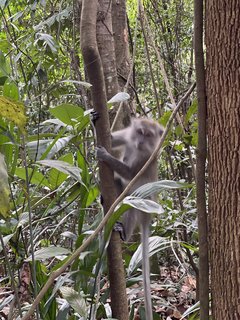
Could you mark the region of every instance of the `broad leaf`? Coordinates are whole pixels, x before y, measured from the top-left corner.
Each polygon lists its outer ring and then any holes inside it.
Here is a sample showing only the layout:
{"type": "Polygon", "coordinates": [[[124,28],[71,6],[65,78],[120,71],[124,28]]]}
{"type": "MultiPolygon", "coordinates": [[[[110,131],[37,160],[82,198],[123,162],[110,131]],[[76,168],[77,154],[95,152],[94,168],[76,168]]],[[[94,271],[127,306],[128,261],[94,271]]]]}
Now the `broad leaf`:
{"type": "Polygon", "coordinates": [[[80,107],[75,105],[69,104],[62,104],[60,105],[49,109],[50,113],[57,118],[66,124],[69,125],[73,126],[77,124],[84,115],[84,110],[80,107]]]}
{"type": "Polygon", "coordinates": [[[6,81],[5,82],[3,88],[3,94],[4,96],[12,99],[18,101],[19,99],[19,94],[17,85],[12,81],[8,80],[6,81]]]}
{"type": "Polygon", "coordinates": [[[189,188],[193,186],[191,185],[186,183],[178,182],[170,180],[160,180],[162,181],[158,181],[145,184],[140,187],[133,192],[132,195],[135,196],[143,198],[146,198],[153,194],[159,193],[160,192],[164,190],[178,189],[185,188],[189,188]]]}
{"type": "Polygon", "coordinates": [[[87,318],[88,313],[86,303],[84,299],[78,292],[73,289],[69,287],[61,287],[60,291],[62,295],[76,312],[81,316],[85,318],[87,318]]]}
{"type": "MultiPolygon", "coordinates": [[[[48,187],[50,187],[50,185],[48,181],[43,174],[37,171],[30,168],[28,168],[28,177],[31,177],[31,179],[30,183],[33,184],[38,185],[42,185],[48,187]]],[[[19,168],[19,167],[15,169],[15,175],[20,178],[26,181],[26,169],[24,168],[19,168]]]]}
{"type": "Polygon", "coordinates": [[[82,184],[81,173],[81,169],[75,166],[73,166],[66,162],[59,160],[40,160],[42,161],[37,161],[37,165],[38,164],[54,168],[64,173],[69,175],[74,179],[82,184]]]}
{"type": "MultiPolygon", "coordinates": [[[[49,139],[47,140],[32,141],[28,143],[27,142],[28,153],[29,157],[33,160],[34,160],[36,156],[36,152],[38,152],[37,155],[37,160],[39,160],[44,154],[44,153],[47,149],[54,141],[53,139],[49,139]]],[[[53,145],[52,144],[51,149],[46,156],[47,159],[51,159],[53,157],[62,149],[67,146],[73,137],[74,136],[70,135],[69,136],[57,139],[53,145]]]]}
{"type": "MultiPolygon", "coordinates": [[[[149,257],[155,254],[155,253],[170,247],[173,242],[174,241],[166,241],[166,238],[161,237],[157,236],[152,236],[154,237],[149,237],[149,257]]],[[[142,244],[140,244],[138,248],[133,255],[129,264],[128,271],[128,275],[129,275],[141,264],[142,260],[142,244]]]]}
{"type": "Polygon", "coordinates": [[[162,206],[155,202],[151,200],[147,199],[143,199],[139,197],[127,196],[129,197],[124,198],[123,203],[128,205],[141,211],[148,213],[153,213],[160,214],[164,212],[162,206]]]}
{"type": "MultiPolygon", "coordinates": [[[[44,248],[37,250],[34,254],[35,261],[36,260],[43,260],[51,258],[58,256],[64,255],[68,255],[70,252],[68,249],[60,247],[52,246],[44,248]]],[[[27,258],[27,261],[31,261],[32,260],[32,256],[31,256],[27,258]]]]}

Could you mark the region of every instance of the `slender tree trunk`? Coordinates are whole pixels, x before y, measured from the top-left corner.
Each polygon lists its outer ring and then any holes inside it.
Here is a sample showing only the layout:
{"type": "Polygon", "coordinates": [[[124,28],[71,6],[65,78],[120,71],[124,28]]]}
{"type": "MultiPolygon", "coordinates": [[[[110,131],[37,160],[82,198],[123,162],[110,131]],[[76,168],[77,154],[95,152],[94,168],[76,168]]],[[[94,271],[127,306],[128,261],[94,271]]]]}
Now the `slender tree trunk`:
{"type": "Polygon", "coordinates": [[[107,98],[108,99],[112,98],[119,90],[117,75],[116,59],[115,52],[113,32],[112,23],[112,0],[99,0],[99,7],[97,19],[97,39],[98,47],[102,62],[105,82],[107,98]]]}
{"type": "MultiPolygon", "coordinates": [[[[116,62],[118,81],[119,86],[121,91],[123,91],[127,81],[129,74],[131,71],[132,64],[129,49],[128,32],[127,21],[126,4],[126,0],[112,0],[112,19],[113,33],[115,49],[116,62]]],[[[130,119],[130,113],[135,113],[136,108],[134,100],[135,94],[130,85],[127,90],[131,97],[128,102],[124,102],[121,114],[116,124],[115,129],[116,130],[121,128],[119,122],[125,127],[129,125],[130,119]]],[[[132,77],[131,77],[130,84],[133,84],[132,77]]]]}
{"type": "MultiPolygon", "coordinates": [[[[105,83],[107,100],[108,100],[120,91],[118,83],[114,42],[112,27],[112,5],[111,0],[99,0],[99,8],[97,17],[97,43],[102,63],[105,83]]],[[[126,290],[126,281],[122,255],[122,249],[120,236],[118,232],[113,232],[107,249],[108,257],[108,270],[110,285],[111,301],[111,305],[113,316],[118,319],[128,319],[128,310],[126,290]]],[[[119,126],[123,125],[121,122],[119,126]]]]}
{"type": "Polygon", "coordinates": [[[198,141],[196,169],[197,200],[198,221],[199,239],[199,288],[198,288],[200,304],[200,320],[209,320],[209,272],[208,249],[208,226],[206,205],[205,182],[205,171],[207,150],[206,127],[206,101],[205,78],[203,44],[203,0],[194,0],[194,45],[195,57],[196,77],[198,108],[198,141]]]}
{"type": "Polygon", "coordinates": [[[230,1],[224,0],[206,0],[206,24],[207,82],[208,126],[209,160],[209,217],[210,257],[213,319],[240,320],[240,218],[240,112],[240,47],[239,43],[240,35],[240,8],[239,1],[235,0],[230,1]]]}
{"type": "MultiPolygon", "coordinates": [[[[81,46],[85,65],[89,80],[92,85],[92,99],[95,110],[99,113],[100,117],[96,124],[97,144],[104,146],[109,152],[111,147],[110,134],[110,127],[108,115],[108,111],[106,106],[107,100],[104,75],[101,58],[98,49],[96,37],[97,5],[96,1],[83,0],[81,20],[81,46]]],[[[108,259],[111,298],[111,302],[113,317],[122,320],[128,320],[128,310],[126,294],[126,289],[125,276],[122,258],[121,248],[119,235],[117,233],[113,233],[108,250],[108,259]]],[[[106,213],[115,199],[113,172],[110,169],[104,162],[99,162],[100,187],[104,202],[104,211],[106,213]]]]}

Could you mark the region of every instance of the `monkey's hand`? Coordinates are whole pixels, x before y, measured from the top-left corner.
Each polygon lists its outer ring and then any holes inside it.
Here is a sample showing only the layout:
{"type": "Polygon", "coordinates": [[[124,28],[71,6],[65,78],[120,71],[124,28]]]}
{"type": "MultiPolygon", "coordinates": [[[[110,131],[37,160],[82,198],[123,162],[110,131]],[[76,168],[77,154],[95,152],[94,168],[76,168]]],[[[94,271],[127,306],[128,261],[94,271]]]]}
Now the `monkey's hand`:
{"type": "Polygon", "coordinates": [[[119,232],[120,236],[120,238],[124,241],[126,241],[126,237],[124,227],[122,223],[118,221],[117,221],[114,226],[113,229],[115,232],[119,232]]]}
{"type": "Polygon", "coordinates": [[[95,128],[96,121],[100,118],[100,114],[96,111],[92,111],[90,114],[90,119],[92,123],[94,126],[95,128]]]}
{"type": "Polygon", "coordinates": [[[108,152],[104,147],[100,146],[99,146],[95,148],[96,150],[96,155],[98,160],[100,161],[104,161],[109,157],[109,153],[108,152]]]}

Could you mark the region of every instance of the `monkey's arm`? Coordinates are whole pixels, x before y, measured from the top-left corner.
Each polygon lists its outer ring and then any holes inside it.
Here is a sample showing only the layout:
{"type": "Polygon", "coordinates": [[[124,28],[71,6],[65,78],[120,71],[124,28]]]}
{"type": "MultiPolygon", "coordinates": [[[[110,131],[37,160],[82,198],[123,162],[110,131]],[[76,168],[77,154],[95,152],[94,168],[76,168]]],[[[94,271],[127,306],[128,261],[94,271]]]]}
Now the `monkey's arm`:
{"type": "Polygon", "coordinates": [[[128,137],[129,128],[126,128],[118,131],[116,131],[111,134],[112,140],[112,148],[116,148],[126,144],[126,137],[128,137]]]}
{"type": "Polygon", "coordinates": [[[117,159],[112,156],[104,147],[100,146],[96,148],[96,153],[98,160],[106,162],[112,170],[119,174],[122,177],[126,179],[131,180],[135,175],[131,167],[117,159]]]}

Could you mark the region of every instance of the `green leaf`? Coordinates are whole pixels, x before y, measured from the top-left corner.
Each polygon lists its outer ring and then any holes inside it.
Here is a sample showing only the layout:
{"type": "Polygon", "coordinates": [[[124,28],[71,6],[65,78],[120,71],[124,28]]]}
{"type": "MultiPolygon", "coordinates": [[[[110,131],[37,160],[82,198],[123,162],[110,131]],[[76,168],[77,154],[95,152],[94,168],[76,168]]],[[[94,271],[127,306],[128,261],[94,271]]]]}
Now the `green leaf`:
{"type": "Polygon", "coordinates": [[[166,126],[167,123],[172,113],[172,111],[166,111],[160,119],[160,123],[164,126],[166,126]]]}
{"type": "Polygon", "coordinates": [[[9,211],[9,201],[10,191],[9,187],[8,178],[7,167],[4,158],[4,157],[0,152],[0,213],[5,219],[8,215],[9,211]]]}
{"type": "Polygon", "coordinates": [[[62,104],[60,105],[49,109],[50,113],[55,117],[62,121],[63,122],[68,125],[75,126],[80,120],[80,119],[84,117],[84,110],[80,107],[75,105],[69,104],[62,104]]]}
{"type": "Polygon", "coordinates": [[[70,14],[72,10],[72,7],[70,6],[62,10],[58,10],[60,11],[54,14],[51,14],[51,16],[45,20],[41,21],[38,25],[37,24],[34,28],[35,31],[42,30],[46,24],[49,28],[50,27],[56,22],[59,22],[69,17],[70,14]]]}
{"type": "MultiPolygon", "coordinates": [[[[68,249],[56,246],[51,246],[49,247],[43,248],[39,250],[37,250],[34,254],[35,261],[36,260],[43,260],[51,258],[58,256],[64,255],[68,255],[70,252],[68,249]]],[[[31,261],[32,260],[32,256],[29,256],[27,259],[27,261],[31,261]]]]}
{"type": "MultiPolygon", "coordinates": [[[[68,176],[67,174],[60,171],[54,168],[52,168],[49,172],[49,181],[52,187],[52,189],[56,189],[58,187],[66,180],[68,176]]],[[[71,165],[73,164],[73,158],[72,154],[67,154],[59,158],[59,160],[66,162],[71,165]]]]}
{"type": "Polygon", "coordinates": [[[188,122],[189,122],[189,121],[194,114],[197,114],[197,99],[194,99],[190,107],[189,108],[185,117],[185,121],[188,122]]]}
{"type": "Polygon", "coordinates": [[[63,296],[75,311],[76,312],[82,317],[87,318],[88,313],[86,303],[83,297],[78,292],[73,289],[69,287],[61,287],[60,291],[63,296]]]}
{"type": "Polygon", "coordinates": [[[5,97],[12,98],[14,100],[18,101],[19,99],[19,93],[17,85],[12,81],[8,79],[7,79],[4,84],[3,89],[3,94],[5,97]]]}
{"type": "Polygon", "coordinates": [[[50,35],[45,33],[37,32],[36,34],[36,38],[37,38],[35,42],[33,43],[36,44],[40,41],[41,42],[43,41],[45,47],[48,46],[52,52],[52,53],[56,53],[57,51],[56,44],[53,37],[50,35]]]}
{"type": "Polygon", "coordinates": [[[86,203],[86,207],[89,207],[93,202],[99,194],[99,188],[95,186],[96,187],[91,187],[89,190],[87,197],[86,203]]]}
{"type": "Polygon", "coordinates": [[[66,162],[59,160],[40,160],[42,161],[38,161],[35,163],[42,165],[57,169],[58,170],[66,174],[71,176],[74,179],[82,184],[83,184],[81,177],[81,169],[75,166],[73,166],[66,162]]]}
{"type": "Polygon", "coordinates": [[[124,198],[123,203],[128,205],[141,211],[148,213],[153,213],[160,214],[164,212],[162,206],[155,202],[151,200],[147,199],[143,199],[139,197],[127,196],[129,197],[124,198]]]}
{"type": "MultiPolygon", "coordinates": [[[[30,168],[28,168],[28,177],[31,177],[31,179],[30,183],[33,184],[38,185],[42,185],[48,187],[50,187],[50,185],[48,181],[43,174],[37,171],[30,168]]],[[[15,173],[16,176],[26,181],[26,172],[25,168],[16,168],[15,173]]]]}
{"type": "MultiPolygon", "coordinates": [[[[149,257],[150,257],[156,253],[167,248],[169,248],[174,241],[170,241],[165,238],[157,236],[152,236],[154,237],[149,237],[149,257]]],[[[133,271],[141,264],[142,260],[142,244],[140,244],[138,248],[133,255],[129,264],[128,271],[128,275],[132,274],[133,271]]]]}
{"type": "Polygon", "coordinates": [[[0,51],[0,85],[3,85],[6,80],[10,74],[11,69],[10,68],[10,67],[5,58],[4,54],[0,51]]]}
{"type": "Polygon", "coordinates": [[[50,148],[49,152],[47,154],[47,158],[50,159],[55,156],[58,152],[67,146],[72,139],[74,135],[69,135],[69,136],[61,138],[56,139],[55,143],[52,143],[55,141],[52,139],[40,140],[36,141],[32,141],[27,143],[28,153],[30,159],[34,160],[36,156],[36,152],[38,152],[37,155],[37,160],[39,160],[44,154],[47,149],[50,148]]]}
{"type": "Polygon", "coordinates": [[[153,194],[159,193],[163,191],[164,190],[178,189],[185,188],[189,188],[193,186],[192,184],[182,183],[184,182],[179,182],[171,180],[163,180],[159,181],[148,183],[144,185],[143,185],[137,189],[132,193],[132,196],[140,197],[142,198],[146,198],[153,194]]]}

